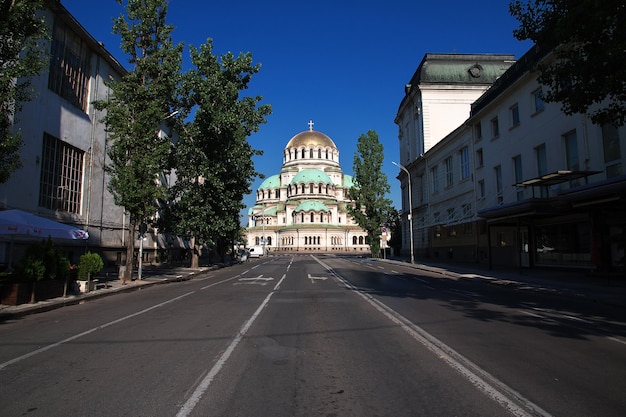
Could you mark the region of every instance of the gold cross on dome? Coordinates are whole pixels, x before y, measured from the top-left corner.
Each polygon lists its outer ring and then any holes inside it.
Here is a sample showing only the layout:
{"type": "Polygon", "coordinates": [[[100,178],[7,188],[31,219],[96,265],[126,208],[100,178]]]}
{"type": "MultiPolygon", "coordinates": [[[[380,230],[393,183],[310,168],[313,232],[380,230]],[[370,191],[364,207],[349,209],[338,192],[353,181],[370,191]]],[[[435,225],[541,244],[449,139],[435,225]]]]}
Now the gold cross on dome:
{"type": "Polygon", "coordinates": [[[311,119],[308,123],[309,127],[309,130],[312,131],[313,129],[314,121],[313,123],[311,119]]]}

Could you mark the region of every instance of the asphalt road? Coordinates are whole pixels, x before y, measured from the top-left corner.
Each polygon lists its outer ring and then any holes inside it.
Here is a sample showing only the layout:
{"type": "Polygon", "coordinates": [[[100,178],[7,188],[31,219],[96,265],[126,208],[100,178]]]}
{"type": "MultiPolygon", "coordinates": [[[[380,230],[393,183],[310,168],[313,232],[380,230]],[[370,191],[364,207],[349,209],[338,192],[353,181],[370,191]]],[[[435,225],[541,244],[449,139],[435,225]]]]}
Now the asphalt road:
{"type": "Polygon", "coordinates": [[[455,279],[405,266],[345,257],[273,256],[196,276],[193,280],[155,286],[0,323],[0,416],[526,416],[626,416],[626,315],[623,309],[527,289],[498,285],[469,277],[455,279]]]}

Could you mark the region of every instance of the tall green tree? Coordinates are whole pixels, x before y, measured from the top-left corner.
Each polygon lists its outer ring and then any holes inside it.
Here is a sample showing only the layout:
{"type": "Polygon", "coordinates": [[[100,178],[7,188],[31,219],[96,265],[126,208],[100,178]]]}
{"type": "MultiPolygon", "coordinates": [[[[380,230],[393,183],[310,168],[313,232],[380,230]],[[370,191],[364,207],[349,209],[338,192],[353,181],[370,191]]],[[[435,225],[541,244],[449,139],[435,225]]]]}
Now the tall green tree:
{"type": "Polygon", "coordinates": [[[370,245],[370,250],[373,257],[379,257],[380,246],[381,227],[386,225],[392,211],[391,200],[385,196],[391,191],[386,174],[382,170],[384,158],[383,147],[376,132],[372,130],[368,130],[367,134],[363,134],[358,138],[357,151],[355,151],[353,168],[354,172],[354,185],[349,191],[349,198],[354,200],[354,204],[347,207],[349,213],[361,227],[367,232],[370,245]]]}
{"type": "Polygon", "coordinates": [[[165,121],[171,121],[178,104],[177,94],[181,76],[182,44],[174,45],[171,36],[173,27],[166,22],[168,0],[127,0],[124,13],[114,21],[113,32],[121,36],[121,47],[132,67],[119,81],[112,80],[106,83],[111,90],[110,98],[95,104],[101,110],[107,110],[103,120],[106,124],[110,142],[108,149],[110,164],[106,167],[110,176],[109,188],[117,205],[123,206],[130,216],[126,253],[126,268],[123,280],[131,279],[134,262],[134,245],[140,226],[150,222],[157,209],[157,201],[165,197],[165,189],[158,179],[160,174],[168,167],[168,157],[171,145],[170,138],[161,134],[160,128],[165,121]]]}
{"type": "Polygon", "coordinates": [[[199,250],[204,244],[215,244],[222,255],[239,233],[239,213],[243,206],[243,198],[250,190],[252,182],[257,175],[252,158],[263,153],[254,149],[248,141],[248,137],[259,129],[271,112],[271,105],[259,105],[262,97],[242,97],[241,93],[247,88],[252,78],[260,69],[260,64],[254,64],[251,53],[242,53],[235,57],[231,52],[218,57],[213,54],[213,45],[211,38],[198,49],[190,47],[191,61],[194,68],[185,74],[182,92],[184,121],[190,112],[194,112],[192,121],[184,123],[177,128],[180,137],[174,148],[172,166],[176,173],[176,182],[172,188],[171,202],[162,214],[164,230],[191,238],[195,245],[191,265],[197,267],[199,250]]]}
{"type": "Polygon", "coordinates": [[[42,42],[50,37],[43,16],[37,14],[39,10],[43,9],[43,0],[0,0],[0,183],[6,182],[14,171],[21,167],[20,149],[23,143],[19,132],[12,133],[12,127],[16,121],[16,115],[21,110],[23,103],[33,98],[34,94],[30,87],[32,76],[39,74],[48,62],[48,56],[42,42]]]}
{"type": "Polygon", "coordinates": [[[520,25],[513,35],[520,40],[530,39],[540,48],[547,51],[553,50],[554,59],[544,60],[537,65],[540,72],[538,81],[548,87],[544,97],[546,102],[560,102],[565,114],[588,114],[595,124],[611,123],[617,126],[623,125],[626,120],[626,30],[626,3],[622,0],[516,0],[509,4],[510,13],[519,21],[520,25]]]}

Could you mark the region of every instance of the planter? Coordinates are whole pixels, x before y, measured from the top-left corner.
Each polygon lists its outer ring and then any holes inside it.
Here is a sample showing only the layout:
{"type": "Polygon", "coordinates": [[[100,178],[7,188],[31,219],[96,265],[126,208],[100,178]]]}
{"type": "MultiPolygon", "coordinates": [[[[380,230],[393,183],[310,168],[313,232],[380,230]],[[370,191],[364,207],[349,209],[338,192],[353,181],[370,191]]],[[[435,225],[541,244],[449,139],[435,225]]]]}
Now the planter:
{"type": "Polygon", "coordinates": [[[78,285],[80,293],[86,293],[94,290],[95,288],[95,283],[93,280],[89,281],[79,280],[80,281],[76,281],[78,285]]]}
{"type": "Polygon", "coordinates": [[[0,291],[0,304],[7,305],[13,305],[13,306],[21,304],[29,303],[31,297],[32,283],[28,282],[20,282],[16,283],[4,283],[0,291]]]}
{"type": "MultiPolygon", "coordinates": [[[[0,304],[9,305],[18,305],[28,303],[31,301],[32,282],[18,282],[16,283],[4,283],[0,291],[0,304]]],[[[44,280],[36,283],[35,294],[35,301],[40,301],[52,298],[62,297],[64,282],[59,280],[44,280]]]]}

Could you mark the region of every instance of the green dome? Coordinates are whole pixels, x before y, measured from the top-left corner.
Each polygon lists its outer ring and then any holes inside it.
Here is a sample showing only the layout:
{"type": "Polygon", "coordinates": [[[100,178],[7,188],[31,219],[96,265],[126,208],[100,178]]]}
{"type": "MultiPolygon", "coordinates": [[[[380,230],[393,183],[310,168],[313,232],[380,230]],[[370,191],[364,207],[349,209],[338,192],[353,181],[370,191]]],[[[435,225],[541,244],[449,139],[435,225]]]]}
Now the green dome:
{"type": "Polygon", "coordinates": [[[280,186],[280,175],[276,174],[278,175],[273,175],[265,179],[260,186],[259,189],[272,189],[279,188],[280,186]]]}
{"type": "Polygon", "coordinates": [[[330,212],[330,210],[327,206],[322,203],[318,201],[313,201],[309,200],[303,202],[297,206],[294,212],[298,212],[302,211],[307,212],[311,211],[318,212],[322,211],[326,212],[330,212]]]}
{"type": "Polygon", "coordinates": [[[334,184],[330,178],[327,174],[320,170],[316,169],[303,169],[293,178],[291,182],[292,184],[309,183],[316,183],[334,184]]]}

